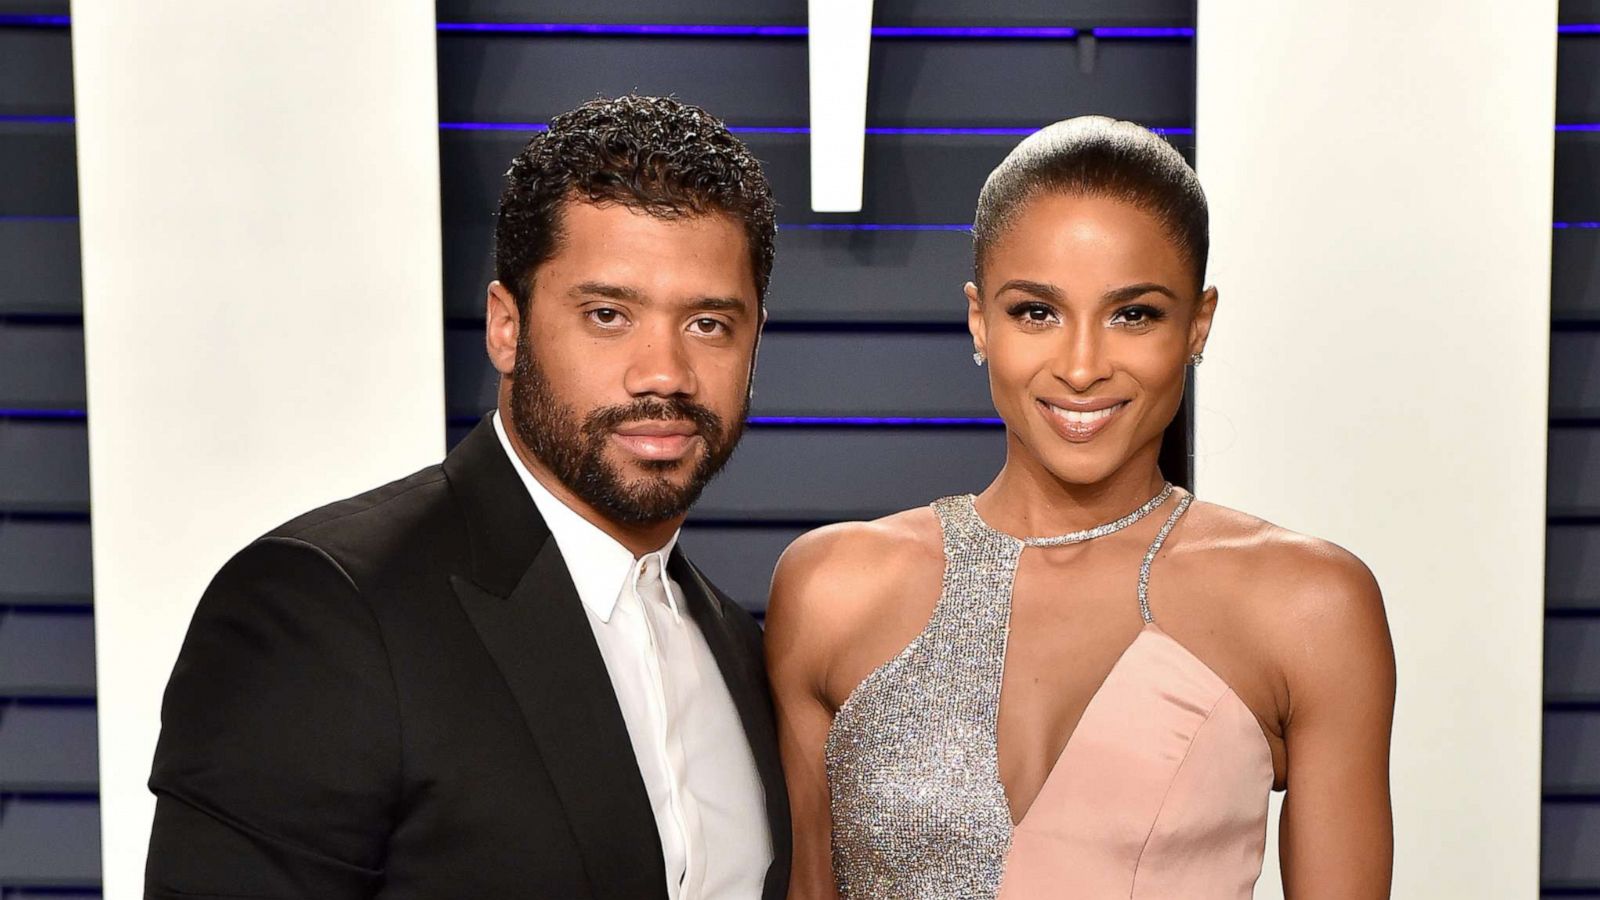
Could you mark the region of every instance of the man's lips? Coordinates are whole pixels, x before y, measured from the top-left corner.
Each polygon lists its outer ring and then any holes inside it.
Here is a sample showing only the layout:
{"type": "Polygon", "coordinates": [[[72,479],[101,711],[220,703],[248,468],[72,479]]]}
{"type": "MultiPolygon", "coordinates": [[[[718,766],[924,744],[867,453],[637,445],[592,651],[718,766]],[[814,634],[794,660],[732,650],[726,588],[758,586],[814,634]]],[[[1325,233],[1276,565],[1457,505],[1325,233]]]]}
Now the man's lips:
{"type": "Polygon", "coordinates": [[[700,438],[697,427],[691,422],[683,421],[637,422],[624,424],[613,431],[613,439],[632,455],[641,459],[656,461],[668,461],[682,459],[700,438]]]}
{"type": "Polygon", "coordinates": [[[699,432],[695,423],[685,420],[665,420],[663,421],[641,421],[625,423],[613,430],[620,436],[640,437],[693,436],[699,432]]]}

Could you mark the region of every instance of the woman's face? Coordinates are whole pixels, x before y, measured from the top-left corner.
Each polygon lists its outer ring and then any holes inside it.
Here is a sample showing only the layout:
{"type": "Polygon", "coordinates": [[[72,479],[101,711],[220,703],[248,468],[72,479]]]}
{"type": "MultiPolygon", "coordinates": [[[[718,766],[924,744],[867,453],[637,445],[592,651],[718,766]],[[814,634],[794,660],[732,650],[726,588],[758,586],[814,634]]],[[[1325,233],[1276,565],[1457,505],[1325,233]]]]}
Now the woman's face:
{"type": "Polygon", "coordinates": [[[987,356],[993,402],[1007,426],[1012,451],[1020,449],[1059,480],[1073,484],[1094,484],[1110,478],[1136,457],[1155,462],[1162,433],[1181,403],[1187,359],[1203,349],[1216,303],[1214,288],[1196,297],[1192,268],[1156,217],[1122,200],[1047,193],[1026,202],[990,250],[982,272],[984,292],[968,283],[969,325],[977,348],[987,356]]]}

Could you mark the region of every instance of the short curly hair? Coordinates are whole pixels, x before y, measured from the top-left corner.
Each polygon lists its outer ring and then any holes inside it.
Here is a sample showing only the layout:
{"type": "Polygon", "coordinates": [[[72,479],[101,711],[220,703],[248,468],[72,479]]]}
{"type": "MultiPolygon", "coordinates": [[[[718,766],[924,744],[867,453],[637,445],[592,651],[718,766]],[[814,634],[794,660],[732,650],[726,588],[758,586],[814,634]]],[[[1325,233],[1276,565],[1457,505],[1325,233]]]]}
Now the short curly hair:
{"type": "Polygon", "coordinates": [[[495,235],[496,278],[510,290],[523,314],[531,297],[534,271],[557,253],[562,238],[561,211],[567,201],[620,205],[666,219],[717,213],[730,215],[743,222],[759,300],[764,303],[774,257],[775,207],[770,186],[756,157],[717,119],[701,108],[670,98],[628,95],[612,99],[596,99],[551,119],[548,130],[534,136],[512,162],[499,203],[495,235]]]}

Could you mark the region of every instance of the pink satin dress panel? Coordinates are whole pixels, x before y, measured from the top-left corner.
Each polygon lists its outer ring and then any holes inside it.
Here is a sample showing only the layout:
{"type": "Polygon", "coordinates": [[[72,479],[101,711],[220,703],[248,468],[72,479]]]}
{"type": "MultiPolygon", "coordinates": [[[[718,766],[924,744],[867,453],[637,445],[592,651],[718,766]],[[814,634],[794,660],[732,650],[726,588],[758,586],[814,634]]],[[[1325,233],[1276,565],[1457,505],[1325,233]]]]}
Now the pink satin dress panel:
{"type": "Polygon", "coordinates": [[[1055,897],[1172,900],[1180,898],[1250,898],[1261,867],[1266,836],[1267,798],[1274,778],[1270,749],[1254,715],[1221,678],[1153,622],[1146,624],[1094,696],[1035,801],[1014,830],[999,896],[1002,900],[1055,897]]]}

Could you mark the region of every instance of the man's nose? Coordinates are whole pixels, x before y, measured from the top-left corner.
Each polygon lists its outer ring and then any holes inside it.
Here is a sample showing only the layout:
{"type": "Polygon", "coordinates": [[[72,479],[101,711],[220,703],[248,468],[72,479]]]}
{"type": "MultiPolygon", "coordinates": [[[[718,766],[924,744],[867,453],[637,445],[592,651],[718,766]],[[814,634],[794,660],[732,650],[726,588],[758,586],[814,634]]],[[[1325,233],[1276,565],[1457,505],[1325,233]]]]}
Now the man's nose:
{"type": "Polygon", "coordinates": [[[684,336],[675,327],[664,325],[652,325],[637,332],[630,354],[624,388],[633,396],[653,395],[664,396],[692,395],[696,392],[697,381],[684,336]]]}

